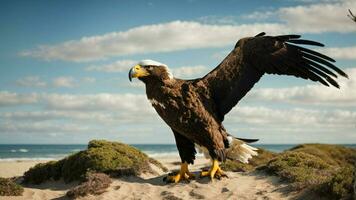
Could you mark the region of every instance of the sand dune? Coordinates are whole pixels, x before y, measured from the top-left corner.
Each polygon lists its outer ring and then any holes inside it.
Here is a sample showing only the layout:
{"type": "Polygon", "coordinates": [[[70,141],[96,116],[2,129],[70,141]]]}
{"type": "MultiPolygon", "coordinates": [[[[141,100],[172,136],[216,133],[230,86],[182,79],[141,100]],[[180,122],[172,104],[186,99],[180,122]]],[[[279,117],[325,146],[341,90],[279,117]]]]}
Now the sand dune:
{"type": "MultiPolygon", "coordinates": [[[[170,184],[166,184],[162,181],[165,173],[157,169],[157,175],[148,174],[144,174],[140,177],[129,177],[117,179],[113,179],[113,182],[106,192],[98,196],[87,196],[79,199],[106,199],[110,200],[117,199],[163,199],[168,200],[191,199],[270,199],[290,199],[294,196],[284,194],[283,191],[284,186],[278,182],[278,178],[256,173],[239,173],[227,172],[228,177],[221,180],[210,182],[208,178],[198,178],[187,183],[170,184]]],[[[17,197],[1,197],[5,200],[16,199],[66,199],[65,194],[67,190],[77,183],[65,184],[61,181],[50,181],[40,185],[32,185],[26,186],[23,196],[17,197]]],[[[21,175],[24,171],[38,162],[21,161],[23,162],[0,162],[0,177],[8,177],[21,175]]],[[[178,158],[157,158],[161,162],[171,170],[175,170],[180,167],[174,163],[180,159],[178,158]]],[[[202,167],[209,165],[209,162],[203,158],[198,158],[194,166],[190,166],[190,170],[197,174],[202,167]]]]}

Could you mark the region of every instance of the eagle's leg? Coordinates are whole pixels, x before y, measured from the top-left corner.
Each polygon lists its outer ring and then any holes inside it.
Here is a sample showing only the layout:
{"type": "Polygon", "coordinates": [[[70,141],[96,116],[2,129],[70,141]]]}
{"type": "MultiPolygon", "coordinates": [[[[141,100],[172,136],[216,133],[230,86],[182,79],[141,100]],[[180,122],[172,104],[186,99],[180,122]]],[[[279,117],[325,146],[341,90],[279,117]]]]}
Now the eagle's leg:
{"type": "Polygon", "coordinates": [[[182,180],[187,180],[194,179],[195,177],[193,173],[189,172],[188,168],[188,164],[187,162],[183,162],[181,165],[181,169],[180,170],[177,174],[173,175],[168,175],[168,176],[164,178],[164,181],[168,183],[176,183],[182,180]]]}
{"type": "Polygon", "coordinates": [[[214,178],[214,177],[220,179],[222,177],[227,177],[227,176],[219,166],[219,164],[218,160],[214,159],[213,161],[212,159],[212,164],[211,168],[207,171],[202,171],[200,175],[201,177],[210,176],[211,180],[215,179],[214,178]]]}

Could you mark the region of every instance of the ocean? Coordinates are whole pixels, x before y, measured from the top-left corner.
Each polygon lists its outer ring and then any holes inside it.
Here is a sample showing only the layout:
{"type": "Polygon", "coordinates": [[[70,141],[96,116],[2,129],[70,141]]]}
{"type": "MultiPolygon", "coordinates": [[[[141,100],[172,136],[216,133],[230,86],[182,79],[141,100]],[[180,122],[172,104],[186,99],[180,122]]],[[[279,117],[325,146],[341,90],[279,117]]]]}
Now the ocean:
{"type": "MultiPolygon", "coordinates": [[[[59,159],[79,151],[86,149],[88,145],[80,144],[76,145],[70,144],[71,145],[35,144],[0,144],[0,161],[27,160],[52,160],[59,159]]],[[[151,157],[172,156],[177,156],[178,152],[175,144],[131,144],[147,154],[151,157]]],[[[298,144],[255,144],[252,146],[259,148],[263,148],[275,152],[281,152],[285,150],[290,149],[298,144]]],[[[356,148],[356,144],[345,144],[345,146],[356,148]]]]}

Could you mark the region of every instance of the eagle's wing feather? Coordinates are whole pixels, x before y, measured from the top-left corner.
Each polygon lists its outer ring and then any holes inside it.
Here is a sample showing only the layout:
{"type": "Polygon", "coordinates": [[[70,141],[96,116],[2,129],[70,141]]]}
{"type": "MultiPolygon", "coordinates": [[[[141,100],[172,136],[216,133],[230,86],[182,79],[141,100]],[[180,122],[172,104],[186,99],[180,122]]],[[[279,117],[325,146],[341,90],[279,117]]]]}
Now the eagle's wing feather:
{"type": "Polygon", "coordinates": [[[239,40],[231,53],[213,70],[200,80],[203,80],[210,89],[212,95],[217,107],[218,115],[222,122],[223,118],[254,85],[265,73],[283,75],[290,75],[322,83],[324,85],[329,86],[329,84],[339,88],[338,83],[331,77],[337,77],[338,74],[347,78],[347,74],[333,64],[335,60],[327,56],[313,50],[302,47],[294,44],[303,45],[324,46],[323,44],[313,41],[301,39],[299,35],[265,36],[263,32],[254,37],[239,40]]]}

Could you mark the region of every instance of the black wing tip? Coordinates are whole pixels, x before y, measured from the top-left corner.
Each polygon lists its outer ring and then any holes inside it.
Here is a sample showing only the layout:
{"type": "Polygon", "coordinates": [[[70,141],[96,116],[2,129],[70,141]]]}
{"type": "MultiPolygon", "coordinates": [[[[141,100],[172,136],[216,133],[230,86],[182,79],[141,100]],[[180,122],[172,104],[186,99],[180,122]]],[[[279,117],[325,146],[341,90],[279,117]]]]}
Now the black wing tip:
{"type": "Polygon", "coordinates": [[[327,77],[326,80],[335,87],[339,89],[340,89],[340,85],[333,79],[331,77],[327,77]]]}
{"type": "Polygon", "coordinates": [[[340,74],[340,75],[348,79],[349,79],[349,76],[344,72],[342,71],[338,73],[340,74]]]}
{"type": "Polygon", "coordinates": [[[289,40],[292,39],[296,39],[301,38],[301,35],[294,34],[290,34],[288,35],[281,35],[276,37],[279,38],[285,38],[289,40]]]}
{"type": "Polygon", "coordinates": [[[266,33],[264,32],[262,32],[254,36],[256,37],[260,37],[266,35],[266,33]]]}
{"type": "Polygon", "coordinates": [[[292,40],[288,40],[287,42],[297,44],[306,45],[310,45],[324,47],[325,45],[321,43],[314,41],[310,40],[298,39],[290,39],[292,40]]]}
{"type": "Polygon", "coordinates": [[[236,139],[240,140],[247,143],[253,143],[259,141],[259,139],[253,139],[241,138],[237,138],[236,136],[236,139]]]}

